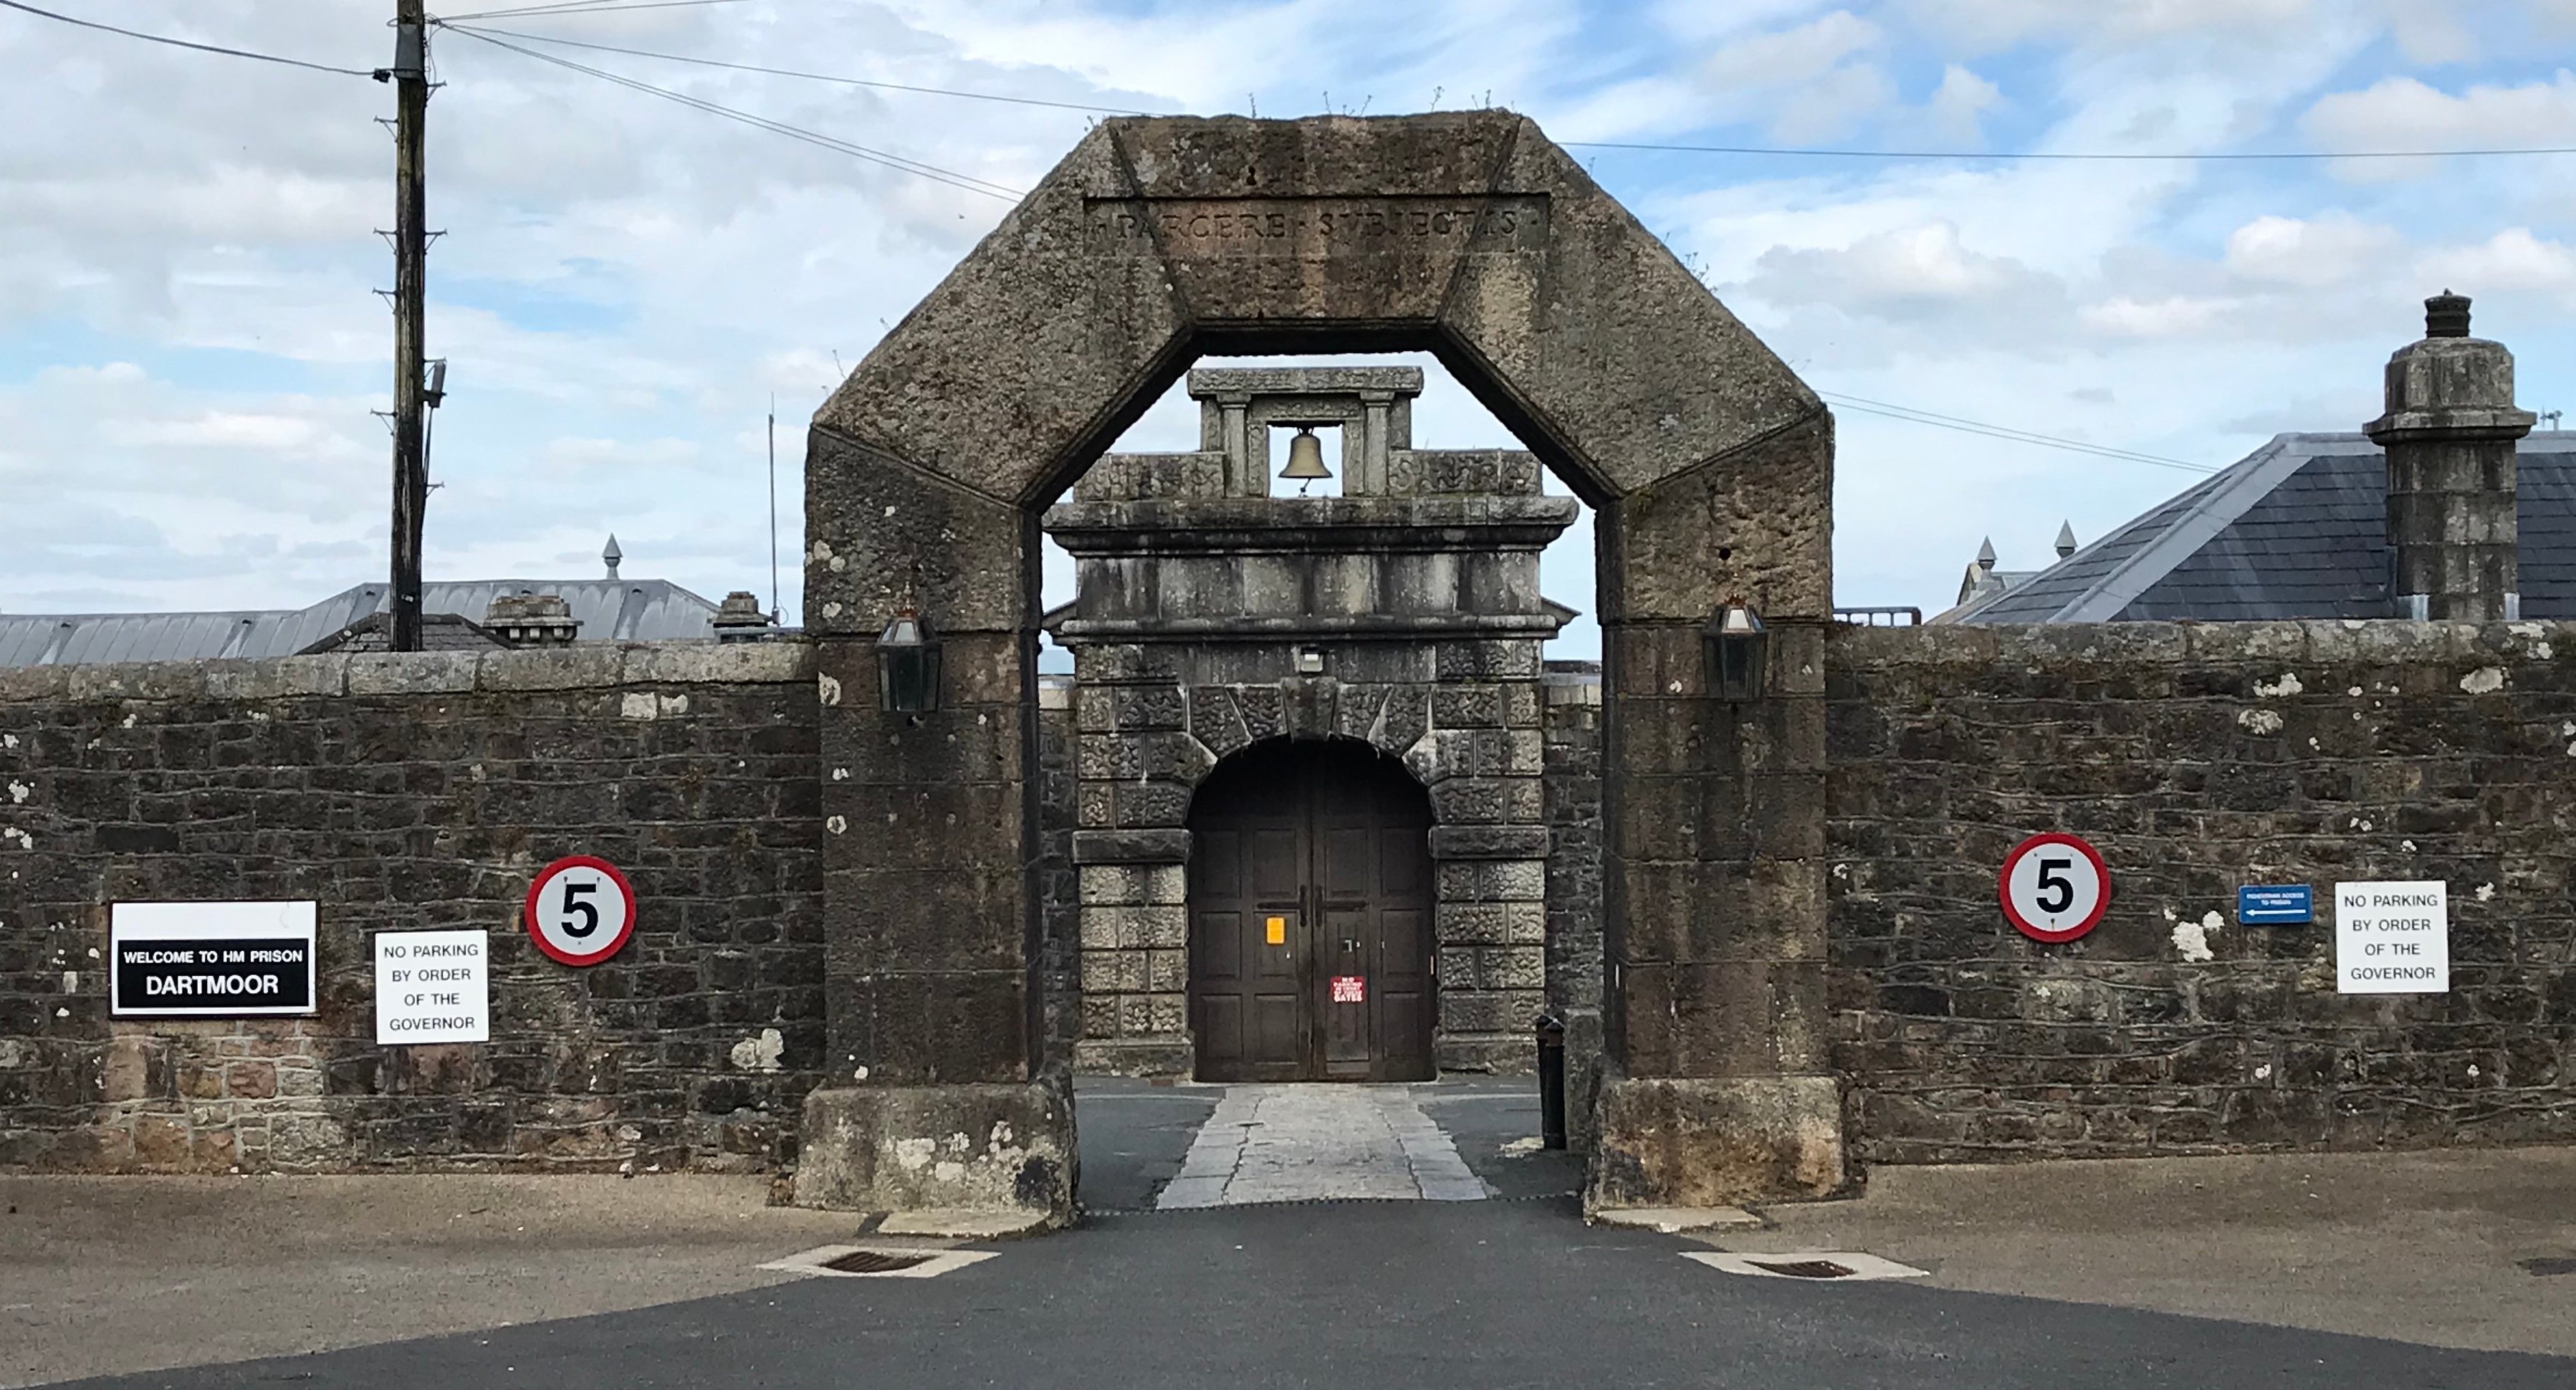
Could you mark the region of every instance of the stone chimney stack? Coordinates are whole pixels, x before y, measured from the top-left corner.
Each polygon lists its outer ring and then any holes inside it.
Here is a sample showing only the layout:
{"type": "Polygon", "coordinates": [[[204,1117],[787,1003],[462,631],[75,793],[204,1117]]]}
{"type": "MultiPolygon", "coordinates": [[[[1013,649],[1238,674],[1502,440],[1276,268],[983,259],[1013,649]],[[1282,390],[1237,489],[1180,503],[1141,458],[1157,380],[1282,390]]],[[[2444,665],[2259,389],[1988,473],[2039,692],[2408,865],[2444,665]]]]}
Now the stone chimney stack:
{"type": "Polygon", "coordinates": [[[563,647],[573,644],[581,624],[572,614],[565,598],[551,594],[498,595],[490,602],[483,625],[513,647],[563,647]]]}
{"type": "Polygon", "coordinates": [[[747,591],[732,591],[725,597],[711,623],[716,639],[723,644],[764,640],[774,627],[771,617],[760,609],[755,595],[747,591]]]}
{"type": "Polygon", "coordinates": [[[2502,344],[2469,336],[2470,300],[2447,291],[2427,300],[2426,338],[2394,353],[2385,371],[2385,413],[2363,429],[2386,453],[2387,535],[2394,551],[2393,588],[2399,615],[2451,621],[2491,622],[2519,616],[2516,441],[2531,431],[2537,418],[2514,405],[2514,359],[2502,344]]]}

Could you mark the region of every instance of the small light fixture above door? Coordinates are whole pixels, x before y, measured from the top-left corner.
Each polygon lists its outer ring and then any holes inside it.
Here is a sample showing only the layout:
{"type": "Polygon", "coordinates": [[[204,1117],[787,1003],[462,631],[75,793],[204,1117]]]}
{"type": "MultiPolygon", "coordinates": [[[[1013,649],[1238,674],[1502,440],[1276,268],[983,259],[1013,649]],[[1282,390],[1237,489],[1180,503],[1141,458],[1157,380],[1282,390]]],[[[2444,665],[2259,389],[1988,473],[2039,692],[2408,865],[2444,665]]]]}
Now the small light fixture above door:
{"type": "Polygon", "coordinates": [[[1762,697],[1767,673],[1767,630],[1753,609],[1740,605],[1722,606],[1703,631],[1707,688],[1712,697],[1731,702],[1748,702],[1762,697]]]}
{"type": "Polygon", "coordinates": [[[899,611],[882,632],[877,643],[881,706],[886,712],[912,714],[932,712],[938,708],[942,656],[926,622],[910,609],[899,611]]]}

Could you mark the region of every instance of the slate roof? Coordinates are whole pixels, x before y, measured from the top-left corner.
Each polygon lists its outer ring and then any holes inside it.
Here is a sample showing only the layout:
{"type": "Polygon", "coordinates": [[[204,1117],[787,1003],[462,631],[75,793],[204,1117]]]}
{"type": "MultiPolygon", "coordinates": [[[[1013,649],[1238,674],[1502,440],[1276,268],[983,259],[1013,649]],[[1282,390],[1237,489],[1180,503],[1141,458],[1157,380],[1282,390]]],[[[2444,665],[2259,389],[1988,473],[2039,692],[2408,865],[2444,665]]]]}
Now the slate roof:
{"type": "MultiPolygon", "coordinates": [[[[298,654],[387,608],[385,584],[360,584],[304,609],[218,612],[43,615],[0,614],[0,667],[270,657],[298,654]]],[[[599,578],[584,580],[500,580],[425,584],[423,611],[480,622],[495,597],[507,594],[552,594],[562,596],[581,625],[577,641],[650,641],[712,639],[717,604],[665,580],[599,578]]]]}
{"type": "MultiPolygon", "coordinates": [[[[2385,464],[2379,448],[2359,433],[2281,434],[2250,455],[2008,590],[1967,603],[1935,621],[1978,624],[2121,621],[2211,621],[2394,616],[2385,527],[2385,464]]],[[[2531,618],[2576,618],[2576,432],[2542,432],[2521,441],[2517,472],[2522,612],[2531,618]]]]}

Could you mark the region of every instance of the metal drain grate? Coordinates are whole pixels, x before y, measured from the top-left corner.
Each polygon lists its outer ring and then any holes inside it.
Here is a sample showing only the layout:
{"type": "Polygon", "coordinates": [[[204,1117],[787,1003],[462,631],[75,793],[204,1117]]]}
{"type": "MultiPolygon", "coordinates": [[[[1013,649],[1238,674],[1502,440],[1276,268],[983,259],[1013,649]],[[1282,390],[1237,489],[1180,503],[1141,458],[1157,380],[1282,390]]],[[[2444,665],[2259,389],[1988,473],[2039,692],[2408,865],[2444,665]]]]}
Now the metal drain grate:
{"type": "Polygon", "coordinates": [[[2576,1258],[2566,1257],[2527,1258],[2516,1263],[2527,1273],[2536,1276],[2576,1275],[2576,1258]]]}
{"type": "Polygon", "coordinates": [[[1854,1282],[1925,1277],[1926,1271],[1862,1251],[1804,1250],[1753,1252],[1729,1252],[1697,1250],[1680,1252],[1682,1258],[1732,1275],[1761,1278],[1793,1279],[1817,1282],[1854,1282]]]}
{"type": "Polygon", "coordinates": [[[1784,1276],[1805,1279],[1835,1279],[1851,1277],[1857,1272],[1846,1265],[1823,1259],[1780,1262],[1755,1260],[1747,1261],[1759,1268],[1784,1276]]]}
{"type": "Polygon", "coordinates": [[[938,1277],[993,1258],[995,1252],[950,1248],[916,1248],[838,1244],[817,1247],[787,1258],[763,1263],[759,1268],[810,1277],[919,1279],[938,1277]]]}
{"type": "Polygon", "coordinates": [[[901,1253],[877,1250],[858,1249],[821,1262],[821,1267],[842,1273],[859,1274],[880,1274],[915,1268],[932,1260],[938,1252],[901,1253]]]}

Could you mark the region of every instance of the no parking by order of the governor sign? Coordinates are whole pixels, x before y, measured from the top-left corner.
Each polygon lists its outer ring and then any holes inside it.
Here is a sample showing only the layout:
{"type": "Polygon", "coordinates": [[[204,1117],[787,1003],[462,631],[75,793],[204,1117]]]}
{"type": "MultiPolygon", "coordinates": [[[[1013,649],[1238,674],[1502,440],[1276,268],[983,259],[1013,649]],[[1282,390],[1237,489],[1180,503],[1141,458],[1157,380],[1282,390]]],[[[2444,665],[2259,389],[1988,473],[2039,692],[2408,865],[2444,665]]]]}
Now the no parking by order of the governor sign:
{"type": "Polygon", "coordinates": [[[634,890],[624,875],[606,860],[578,854],[554,861],[538,874],[526,897],[524,915],[526,928],[537,947],[551,959],[571,967],[595,966],[613,957],[632,935],[637,915],[634,890]]]}

